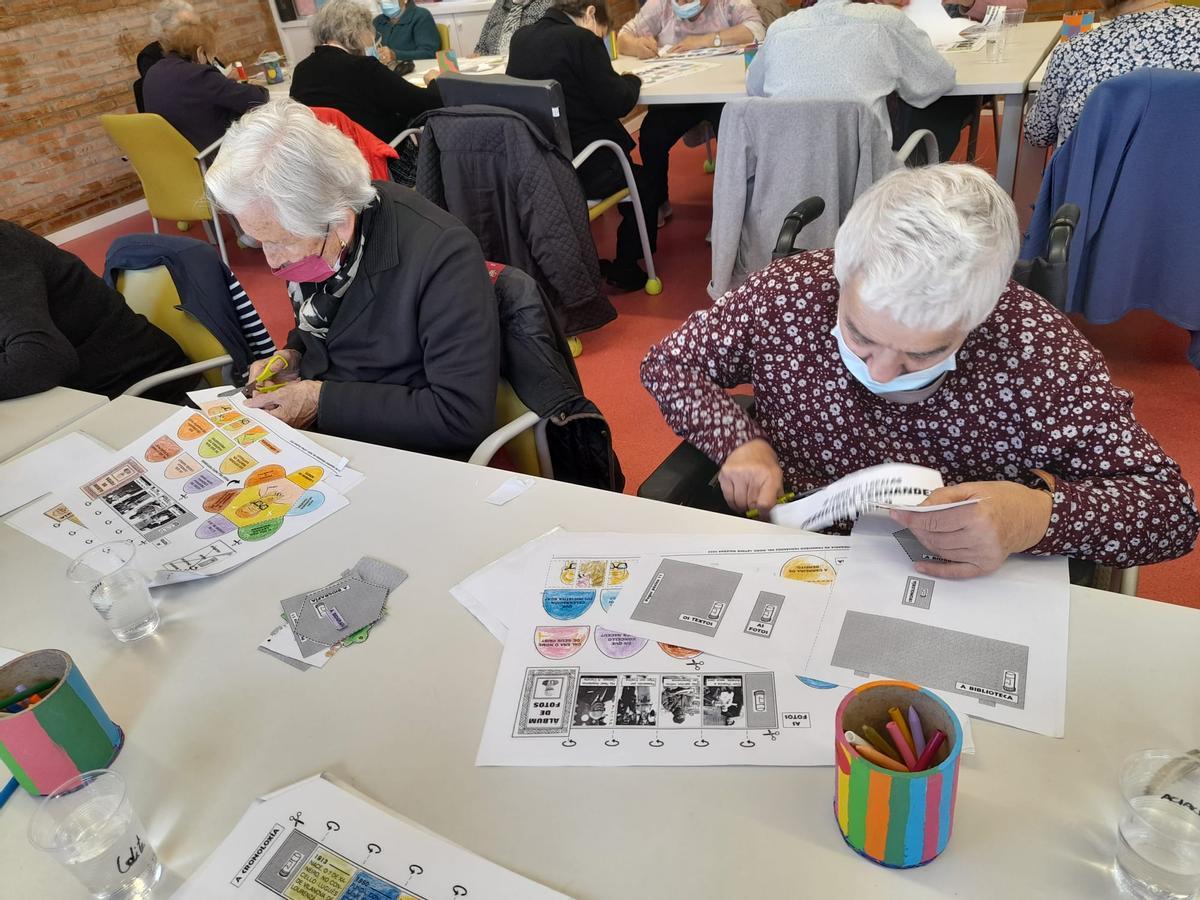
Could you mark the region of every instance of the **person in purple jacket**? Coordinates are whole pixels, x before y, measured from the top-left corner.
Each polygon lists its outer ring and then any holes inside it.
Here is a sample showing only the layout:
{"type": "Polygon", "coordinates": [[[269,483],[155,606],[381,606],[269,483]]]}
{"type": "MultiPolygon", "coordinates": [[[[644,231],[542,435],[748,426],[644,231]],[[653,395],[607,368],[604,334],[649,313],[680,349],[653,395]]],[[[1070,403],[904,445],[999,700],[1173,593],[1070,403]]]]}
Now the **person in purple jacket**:
{"type": "Polygon", "coordinates": [[[200,152],[223,136],[230,124],[250,109],[267,101],[269,95],[266,87],[239,83],[226,77],[212,64],[215,42],[212,27],[203,21],[187,21],[163,36],[164,58],[153,64],[144,76],[143,95],[146,112],[160,114],[200,152]]]}
{"type": "Polygon", "coordinates": [[[891,514],[945,562],[921,562],[920,571],[936,576],[969,577],[995,571],[1011,553],[1060,554],[1120,568],[1181,557],[1193,548],[1200,524],[1193,493],[1178,466],[1132,415],[1132,394],[1114,385],[1102,356],[1061,312],[1009,278],[1019,243],[1014,203],[988,174],[974,166],[943,164],[892,172],[859,197],[839,230],[834,248],[778,260],[688,320],[649,352],[642,365],[641,377],[673,429],[721,465],[719,483],[730,507],[768,509],[786,489],[807,491],[869,466],[890,462],[916,464],[939,470],[947,484],[925,500],[930,505],[973,499],[981,502],[939,512],[891,514]],[[725,390],[744,383],[754,387],[757,417],[750,418],[725,390]]]}

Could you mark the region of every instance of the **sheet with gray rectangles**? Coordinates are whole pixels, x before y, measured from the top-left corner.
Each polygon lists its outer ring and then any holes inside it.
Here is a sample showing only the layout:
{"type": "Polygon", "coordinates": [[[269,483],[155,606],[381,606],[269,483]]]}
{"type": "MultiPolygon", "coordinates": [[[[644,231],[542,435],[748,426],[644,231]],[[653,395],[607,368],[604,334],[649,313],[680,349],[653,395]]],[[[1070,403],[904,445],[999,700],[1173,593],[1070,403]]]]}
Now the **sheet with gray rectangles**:
{"type": "Polygon", "coordinates": [[[900,619],[848,610],[845,616],[832,659],[832,664],[864,676],[875,675],[907,680],[929,687],[974,698],[988,705],[1000,704],[1024,710],[1029,651],[1027,646],[900,619]]]}
{"type": "Polygon", "coordinates": [[[662,559],[654,575],[629,618],[636,620],[676,628],[698,634],[712,636],[716,634],[742,578],[741,573],[670,559],[662,559]]]}

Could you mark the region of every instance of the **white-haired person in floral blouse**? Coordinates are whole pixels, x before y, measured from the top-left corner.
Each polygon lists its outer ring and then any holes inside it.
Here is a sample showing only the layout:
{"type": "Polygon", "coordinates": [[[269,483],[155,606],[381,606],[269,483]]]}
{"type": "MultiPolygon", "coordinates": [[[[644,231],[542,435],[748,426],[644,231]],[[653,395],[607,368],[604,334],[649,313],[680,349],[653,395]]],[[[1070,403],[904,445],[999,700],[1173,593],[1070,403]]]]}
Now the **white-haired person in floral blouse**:
{"type": "Polygon", "coordinates": [[[1120,567],[1168,560],[1190,552],[1200,525],[1192,491],[1175,463],[1132,415],[1132,394],[1113,385],[1103,358],[1060,311],[1009,278],[1019,245],[1014,203],[985,172],[972,166],[945,164],[892,172],[859,197],[838,233],[834,250],[809,252],[775,262],[707,309],[693,314],[644,358],[640,375],[673,429],[721,465],[719,483],[730,507],[771,508],[784,489],[809,490],[870,465],[891,462],[918,464],[940,470],[947,485],[929,496],[929,505],[976,498],[985,501],[929,514],[893,513],[927,547],[949,562],[922,564],[930,575],[964,578],[996,570],[1011,553],[1060,554],[1120,567]],[[751,419],[726,392],[743,383],[753,386],[757,415],[751,419]]]}
{"type": "Polygon", "coordinates": [[[1171,5],[1163,0],[1100,0],[1106,11],[1114,17],[1112,21],[1057,46],[1051,57],[1040,89],[1025,121],[1025,135],[1036,146],[1061,146],[1077,124],[1088,96],[1102,82],[1146,67],[1200,72],[1200,8],[1171,5]]]}

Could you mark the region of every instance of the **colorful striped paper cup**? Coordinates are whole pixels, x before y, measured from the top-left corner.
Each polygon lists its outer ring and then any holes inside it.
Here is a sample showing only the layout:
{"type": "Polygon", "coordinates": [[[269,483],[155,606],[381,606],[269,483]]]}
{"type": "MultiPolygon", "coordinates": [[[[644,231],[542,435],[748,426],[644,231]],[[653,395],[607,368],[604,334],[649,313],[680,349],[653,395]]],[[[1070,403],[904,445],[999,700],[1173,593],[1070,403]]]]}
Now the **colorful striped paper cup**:
{"type": "Polygon", "coordinates": [[[956,715],[940,697],[917,685],[900,681],[874,681],[855,688],[841,702],[835,720],[836,790],[834,811],[845,842],[862,856],[887,867],[906,868],[924,865],[938,856],[945,848],[951,835],[963,734],[956,715]],[[893,771],[871,763],[856,752],[844,736],[847,729],[860,734],[864,722],[880,730],[888,720],[888,709],[895,706],[906,712],[910,705],[918,712],[927,738],[940,729],[947,735],[945,760],[925,771],[910,773],[893,771]]]}
{"type": "Polygon", "coordinates": [[[108,767],[118,754],[124,739],[121,729],[111,721],[68,654],[60,650],[48,649],[26,654],[0,667],[0,700],[16,695],[19,691],[52,681],[58,682],[43,694],[40,702],[17,713],[0,715],[0,759],[30,794],[45,795],[80,773],[108,767]]]}

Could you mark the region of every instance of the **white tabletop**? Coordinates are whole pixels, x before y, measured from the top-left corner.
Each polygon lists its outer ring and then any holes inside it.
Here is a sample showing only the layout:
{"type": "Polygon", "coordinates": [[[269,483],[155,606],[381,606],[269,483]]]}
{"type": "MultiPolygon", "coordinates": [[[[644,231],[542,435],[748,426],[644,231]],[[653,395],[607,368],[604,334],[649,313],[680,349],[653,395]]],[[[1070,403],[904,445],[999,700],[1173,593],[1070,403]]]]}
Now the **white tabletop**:
{"type": "Polygon", "coordinates": [[[0,462],[14,456],[84,415],[107,403],[108,397],[62,387],[58,387],[42,393],[0,402],[0,462]]]}
{"type": "Polygon", "coordinates": [[[1021,94],[1025,91],[1034,72],[1048,55],[1057,40],[1061,22],[1034,22],[1022,24],[1009,36],[1003,61],[988,62],[983,48],[974,51],[943,54],[955,66],[957,83],[955,88],[950,92],[950,96],[1001,95],[1021,94]]]}
{"type": "MultiPolygon", "coordinates": [[[[330,771],[380,801],[483,856],[579,898],[850,897],[923,898],[1116,897],[1109,873],[1118,800],[1115,772],[1123,756],[1144,746],[1192,747],[1200,730],[1200,679],[1195,678],[1200,612],[1082,589],[1073,589],[1067,737],[1061,741],[976,721],[977,755],[962,762],[954,835],[944,856],[925,868],[901,872],[870,865],[845,847],[831,814],[833,767],[803,769],[701,768],[477,769],[473,762],[501,648],[446,591],[478,567],[557,524],[580,530],[728,532],[772,526],[544,481],[502,508],[482,501],[508,474],[338,439],[320,438],[368,476],[334,518],[223,577],[164,589],[159,634],[132,645],[119,645],[62,576],[64,559],[12,529],[0,528],[2,644],[24,649],[55,647],[69,651],[128,741],[114,767],[125,775],[174,885],[195,870],[256,796],[321,770],[330,771]],[[322,670],[299,672],[254,649],[279,619],[279,599],[331,581],[364,554],[402,566],[411,576],[391,597],[389,618],[363,644],[338,655],[322,670]]],[[[26,844],[24,833],[35,800],[20,791],[0,813],[0,846],[5,847],[5,896],[70,900],[83,894],[65,872],[26,844]]],[[[170,414],[170,407],[122,397],[77,425],[115,447],[133,439],[170,414]]]]}

